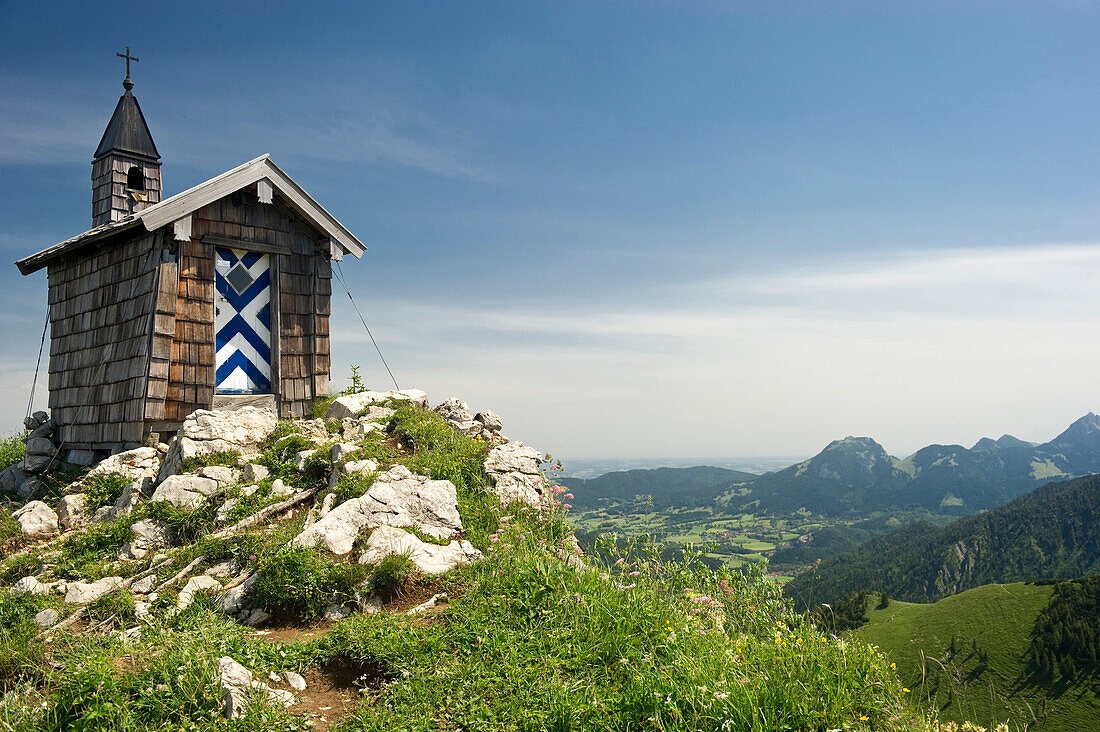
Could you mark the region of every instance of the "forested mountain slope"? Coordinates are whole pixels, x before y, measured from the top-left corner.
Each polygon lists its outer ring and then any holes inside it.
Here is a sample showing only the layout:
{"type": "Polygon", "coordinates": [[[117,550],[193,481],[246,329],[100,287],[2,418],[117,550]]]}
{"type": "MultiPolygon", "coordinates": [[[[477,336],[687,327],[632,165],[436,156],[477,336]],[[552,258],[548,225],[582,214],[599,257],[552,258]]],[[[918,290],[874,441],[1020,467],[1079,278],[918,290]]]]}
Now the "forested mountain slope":
{"type": "Polygon", "coordinates": [[[1100,572],[1100,474],[1040,487],[993,511],[963,518],[941,529],[925,523],[911,525],[826,560],[790,581],[785,591],[801,605],[835,602],[852,592],[867,589],[884,592],[892,597],[913,602],[928,602],[979,585],[1040,579],[1080,577],[1100,572]]]}

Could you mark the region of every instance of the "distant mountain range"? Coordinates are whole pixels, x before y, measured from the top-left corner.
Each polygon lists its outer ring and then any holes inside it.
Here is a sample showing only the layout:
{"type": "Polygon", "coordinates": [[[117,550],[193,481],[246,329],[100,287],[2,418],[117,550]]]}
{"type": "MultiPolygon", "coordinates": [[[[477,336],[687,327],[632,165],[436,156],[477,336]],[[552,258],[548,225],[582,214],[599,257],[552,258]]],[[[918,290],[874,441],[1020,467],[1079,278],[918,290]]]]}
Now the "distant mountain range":
{"type": "Polygon", "coordinates": [[[1100,472],[1100,417],[1090,412],[1049,442],[1037,445],[1006,435],[996,440],[985,437],[969,449],[959,445],[929,445],[904,460],[889,455],[875,440],[865,437],[849,437],[835,441],[814,457],[782,470],[736,484],[718,502],[734,510],[786,514],[802,509],[825,515],[863,514],[901,508],[924,508],[933,513],[963,515],[994,508],[1046,482],[1100,472]]]}
{"type": "Polygon", "coordinates": [[[1048,443],[1036,445],[1006,434],[998,439],[984,438],[968,449],[960,445],[929,445],[903,460],[888,454],[883,447],[869,437],[849,437],[829,443],[818,455],[778,471],[761,475],[713,467],[640,469],[608,473],[594,479],[564,478],[559,482],[575,490],[574,506],[583,509],[650,496],[655,507],[689,507],[712,506],[732,512],[789,515],[800,510],[827,516],[864,516],[877,512],[918,509],[935,514],[962,516],[996,507],[1047,482],[1100,472],[1100,417],[1090,412],[1048,443]]]}
{"type": "Polygon", "coordinates": [[[716,498],[726,493],[731,485],[759,477],[749,472],[706,466],[686,468],[669,468],[641,469],[608,473],[592,479],[572,478],[561,478],[558,482],[574,490],[576,497],[570,501],[577,509],[594,507],[608,502],[631,501],[638,496],[652,497],[653,504],[658,507],[687,507],[712,506],[716,498]]]}
{"type": "Polygon", "coordinates": [[[836,602],[853,592],[865,589],[883,592],[894,598],[912,602],[929,602],[979,585],[1043,579],[1082,577],[1100,572],[1100,474],[1046,485],[991,511],[963,518],[941,529],[924,521],[909,525],[828,559],[794,578],[784,590],[802,606],[836,602]]]}

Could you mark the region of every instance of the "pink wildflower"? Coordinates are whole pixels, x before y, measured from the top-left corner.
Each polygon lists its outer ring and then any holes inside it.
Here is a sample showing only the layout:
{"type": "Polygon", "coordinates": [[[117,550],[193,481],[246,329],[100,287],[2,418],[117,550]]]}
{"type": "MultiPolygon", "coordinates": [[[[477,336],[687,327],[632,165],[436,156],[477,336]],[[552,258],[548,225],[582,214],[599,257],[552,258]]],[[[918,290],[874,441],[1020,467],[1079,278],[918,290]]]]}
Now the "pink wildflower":
{"type": "Polygon", "coordinates": [[[566,493],[563,498],[572,499],[570,500],[574,499],[574,495],[571,493],[566,493]]]}
{"type": "Polygon", "coordinates": [[[632,589],[636,587],[636,583],[631,583],[633,584],[625,585],[624,584],[623,589],[626,590],[632,589]]]}
{"type": "Polygon", "coordinates": [[[635,576],[639,576],[641,574],[640,571],[633,571],[629,573],[628,572],[628,576],[635,577],[635,576]]]}

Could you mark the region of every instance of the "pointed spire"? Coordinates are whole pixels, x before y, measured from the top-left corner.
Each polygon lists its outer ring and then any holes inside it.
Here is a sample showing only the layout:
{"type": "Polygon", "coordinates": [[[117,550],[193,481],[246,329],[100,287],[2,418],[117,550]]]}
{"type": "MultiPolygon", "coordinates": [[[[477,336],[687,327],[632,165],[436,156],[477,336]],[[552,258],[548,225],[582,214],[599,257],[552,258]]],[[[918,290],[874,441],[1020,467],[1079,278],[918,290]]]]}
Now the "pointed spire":
{"type": "Polygon", "coordinates": [[[112,152],[116,152],[154,162],[160,158],[149,129],[136,98],[132,93],[133,83],[130,77],[130,61],[138,61],[136,57],[130,56],[128,46],[125,54],[120,53],[115,55],[126,59],[126,76],[123,82],[124,94],[120,97],[110,121],[96,150],[93,159],[98,160],[112,152]]]}

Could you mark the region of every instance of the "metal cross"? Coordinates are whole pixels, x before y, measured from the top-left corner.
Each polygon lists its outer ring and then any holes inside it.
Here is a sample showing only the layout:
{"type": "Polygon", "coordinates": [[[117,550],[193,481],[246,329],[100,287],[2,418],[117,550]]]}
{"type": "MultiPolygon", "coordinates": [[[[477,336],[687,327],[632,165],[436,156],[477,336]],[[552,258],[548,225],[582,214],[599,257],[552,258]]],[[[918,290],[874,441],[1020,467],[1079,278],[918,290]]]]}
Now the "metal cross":
{"type": "Polygon", "coordinates": [[[127,46],[126,49],[125,54],[121,53],[116,53],[116,56],[121,57],[126,59],[126,78],[129,79],[130,75],[130,61],[138,62],[140,59],[136,57],[132,57],[130,54],[130,47],[127,46]]]}

